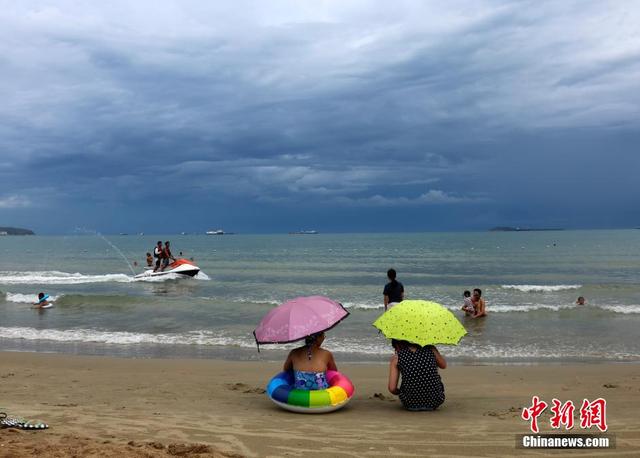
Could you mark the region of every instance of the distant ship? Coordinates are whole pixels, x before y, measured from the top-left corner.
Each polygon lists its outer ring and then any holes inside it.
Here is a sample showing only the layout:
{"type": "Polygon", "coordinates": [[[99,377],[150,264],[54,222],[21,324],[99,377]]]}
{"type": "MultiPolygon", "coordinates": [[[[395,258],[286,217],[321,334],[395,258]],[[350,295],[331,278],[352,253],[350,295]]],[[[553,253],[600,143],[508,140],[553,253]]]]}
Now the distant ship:
{"type": "Polygon", "coordinates": [[[295,232],[291,232],[288,234],[299,235],[313,235],[318,234],[318,231],[314,230],[302,230],[300,231],[295,232]]]}
{"type": "Polygon", "coordinates": [[[223,230],[219,229],[218,230],[212,231],[208,231],[207,230],[206,235],[223,235],[226,233],[223,230]]]}
{"type": "Polygon", "coordinates": [[[565,228],[527,228],[519,227],[501,226],[497,226],[499,227],[494,227],[489,230],[491,232],[527,232],[548,231],[563,231],[565,228]]]}

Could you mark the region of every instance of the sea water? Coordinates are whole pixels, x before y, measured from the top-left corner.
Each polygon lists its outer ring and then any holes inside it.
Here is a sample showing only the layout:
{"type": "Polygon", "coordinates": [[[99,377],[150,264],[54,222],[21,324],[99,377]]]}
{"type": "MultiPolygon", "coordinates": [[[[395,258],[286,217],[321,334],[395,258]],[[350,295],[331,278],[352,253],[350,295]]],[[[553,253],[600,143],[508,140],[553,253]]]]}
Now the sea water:
{"type": "Polygon", "coordinates": [[[203,271],[195,278],[157,278],[135,281],[124,258],[100,237],[84,235],[49,237],[0,237],[0,349],[146,357],[203,357],[237,359],[281,359],[289,346],[262,346],[258,354],[252,333],[259,321],[271,308],[284,301],[302,295],[324,295],[342,303],[351,315],[327,334],[326,346],[342,361],[383,361],[392,353],[389,343],[371,324],[383,311],[383,293],[387,268],[394,267],[405,287],[405,298],[434,300],[454,311],[469,333],[458,346],[439,348],[446,357],[466,364],[583,361],[640,361],[640,230],[610,231],[504,232],[388,234],[110,236],[108,240],[141,272],[147,250],[151,252],[157,240],[171,240],[174,253],[194,258],[203,271]],[[486,319],[466,319],[460,311],[464,289],[482,288],[489,315],[486,319]],[[42,312],[29,308],[39,292],[49,293],[56,307],[42,312]],[[587,306],[575,306],[577,296],[586,296],[587,306]]]}

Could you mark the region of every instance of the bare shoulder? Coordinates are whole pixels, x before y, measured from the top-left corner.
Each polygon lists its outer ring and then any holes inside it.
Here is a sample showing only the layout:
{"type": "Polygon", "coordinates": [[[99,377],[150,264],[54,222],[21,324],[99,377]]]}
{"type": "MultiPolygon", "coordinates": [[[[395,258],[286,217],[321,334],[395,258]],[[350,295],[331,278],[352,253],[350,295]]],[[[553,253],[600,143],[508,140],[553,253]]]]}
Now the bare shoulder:
{"type": "Polygon", "coordinates": [[[329,359],[333,357],[332,353],[328,350],[320,348],[320,353],[323,357],[324,358],[329,359]]]}
{"type": "Polygon", "coordinates": [[[293,359],[295,359],[300,355],[302,350],[304,350],[300,347],[298,348],[292,349],[289,354],[289,357],[293,359]]]}

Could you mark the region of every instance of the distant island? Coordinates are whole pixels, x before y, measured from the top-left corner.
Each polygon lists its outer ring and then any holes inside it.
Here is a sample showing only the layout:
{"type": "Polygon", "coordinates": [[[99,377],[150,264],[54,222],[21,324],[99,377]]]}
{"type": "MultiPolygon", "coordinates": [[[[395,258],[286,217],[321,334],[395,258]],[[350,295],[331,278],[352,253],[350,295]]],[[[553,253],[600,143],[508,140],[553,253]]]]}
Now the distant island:
{"type": "Polygon", "coordinates": [[[0,227],[0,236],[11,235],[34,235],[36,234],[32,231],[28,229],[9,227],[0,227]]]}
{"type": "Polygon", "coordinates": [[[515,227],[503,226],[499,226],[490,229],[489,231],[494,232],[516,232],[539,231],[561,231],[565,228],[527,228],[515,227]]]}

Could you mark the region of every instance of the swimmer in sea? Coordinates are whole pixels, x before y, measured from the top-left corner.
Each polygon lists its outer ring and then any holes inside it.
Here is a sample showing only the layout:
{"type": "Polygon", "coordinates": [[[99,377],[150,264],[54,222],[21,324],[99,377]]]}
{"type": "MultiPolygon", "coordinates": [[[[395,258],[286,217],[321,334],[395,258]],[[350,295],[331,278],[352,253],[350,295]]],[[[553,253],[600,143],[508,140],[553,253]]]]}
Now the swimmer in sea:
{"type": "Polygon", "coordinates": [[[583,296],[579,296],[576,301],[576,305],[585,305],[586,301],[584,297],[583,296]]]}
{"type": "Polygon", "coordinates": [[[32,304],[34,307],[31,308],[43,308],[51,304],[52,303],[48,301],[49,295],[46,295],[46,294],[42,292],[38,294],[38,301],[32,304]]]}
{"type": "Polygon", "coordinates": [[[487,314],[486,309],[486,305],[485,300],[481,297],[482,291],[478,288],[474,288],[472,298],[472,303],[476,313],[471,316],[474,318],[485,317],[487,314]]]}

